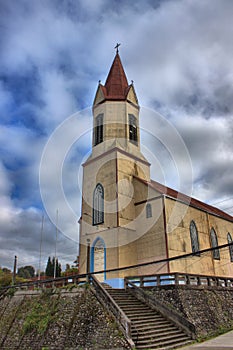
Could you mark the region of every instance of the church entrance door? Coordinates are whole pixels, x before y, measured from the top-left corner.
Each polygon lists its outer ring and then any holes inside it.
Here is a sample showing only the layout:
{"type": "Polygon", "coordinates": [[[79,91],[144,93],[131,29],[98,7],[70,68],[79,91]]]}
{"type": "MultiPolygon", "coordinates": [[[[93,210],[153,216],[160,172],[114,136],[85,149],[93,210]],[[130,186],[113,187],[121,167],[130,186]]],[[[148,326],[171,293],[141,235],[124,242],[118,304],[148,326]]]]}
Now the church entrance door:
{"type": "MultiPolygon", "coordinates": [[[[106,269],[106,250],[104,241],[100,238],[99,238],[94,241],[91,251],[91,272],[101,271],[106,269]]],[[[102,274],[97,274],[96,277],[100,282],[103,282],[105,279],[105,273],[100,273],[102,274]]]]}

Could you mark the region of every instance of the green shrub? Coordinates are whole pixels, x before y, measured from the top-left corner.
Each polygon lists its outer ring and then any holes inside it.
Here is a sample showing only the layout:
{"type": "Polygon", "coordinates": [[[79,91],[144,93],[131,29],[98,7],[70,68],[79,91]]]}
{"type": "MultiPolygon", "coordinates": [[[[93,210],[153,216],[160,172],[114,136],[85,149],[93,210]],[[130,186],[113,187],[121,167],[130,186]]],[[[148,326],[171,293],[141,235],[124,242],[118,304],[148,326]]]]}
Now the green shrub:
{"type": "Polygon", "coordinates": [[[43,334],[46,330],[49,324],[55,320],[55,315],[57,307],[57,303],[56,299],[50,298],[50,294],[45,293],[45,294],[41,296],[40,300],[36,301],[32,307],[31,311],[27,316],[24,322],[23,326],[23,330],[24,334],[36,330],[39,334],[43,334]]]}

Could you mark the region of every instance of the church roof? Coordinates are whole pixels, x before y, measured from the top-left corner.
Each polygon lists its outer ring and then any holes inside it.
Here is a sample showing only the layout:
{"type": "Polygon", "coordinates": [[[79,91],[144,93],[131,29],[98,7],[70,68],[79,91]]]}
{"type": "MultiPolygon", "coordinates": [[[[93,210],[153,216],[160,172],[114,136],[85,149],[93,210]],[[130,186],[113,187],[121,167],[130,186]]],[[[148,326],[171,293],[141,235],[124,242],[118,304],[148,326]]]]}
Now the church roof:
{"type": "Polygon", "coordinates": [[[95,106],[106,101],[127,101],[133,104],[139,109],[138,101],[134,87],[133,80],[131,84],[128,84],[127,78],[124,70],[118,50],[117,51],[112,64],[106,80],[104,85],[99,82],[93,105],[95,106]]]}
{"type": "Polygon", "coordinates": [[[107,94],[108,98],[126,98],[126,95],[129,87],[126,75],[118,52],[117,52],[111,67],[107,78],[105,83],[105,87],[107,94]]]}
{"type": "Polygon", "coordinates": [[[156,190],[158,192],[167,196],[183,202],[188,205],[207,212],[233,222],[233,216],[232,216],[217,208],[203,202],[192,197],[186,195],[162,184],[153,180],[149,182],[148,182],[137,177],[136,177],[138,180],[142,182],[156,190]]]}
{"type": "Polygon", "coordinates": [[[109,100],[126,100],[129,91],[132,84],[129,85],[127,79],[121,60],[118,52],[117,52],[114,59],[108,75],[106,80],[105,85],[99,84],[100,89],[101,89],[104,96],[104,99],[109,100]]]}

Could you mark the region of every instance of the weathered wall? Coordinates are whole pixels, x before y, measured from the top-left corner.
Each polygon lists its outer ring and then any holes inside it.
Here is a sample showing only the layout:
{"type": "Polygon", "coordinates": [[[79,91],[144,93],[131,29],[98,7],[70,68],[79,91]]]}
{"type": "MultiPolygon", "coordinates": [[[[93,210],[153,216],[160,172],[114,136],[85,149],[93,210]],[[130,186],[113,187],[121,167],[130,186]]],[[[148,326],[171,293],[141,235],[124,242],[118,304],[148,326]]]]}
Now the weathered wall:
{"type": "Polygon", "coordinates": [[[182,286],[176,287],[164,287],[155,289],[150,291],[156,298],[158,300],[164,303],[171,308],[175,309],[183,315],[192,323],[195,324],[197,336],[202,337],[213,335],[225,330],[233,328],[233,290],[227,290],[219,288],[215,288],[209,289],[201,287],[186,287],[182,286]]]}
{"type": "MultiPolygon", "coordinates": [[[[200,210],[179,202],[167,198],[165,199],[168,245],[169,257],[191,253],[192,253],[190,234],[190,222],[194,219],[198,232],[200,250],[206,249],[211,247],[210,238],[210,231],[212,227],[215,229],[218,239],[218,244],[220,245],[227,244],[227,232],[233,233],[233,223],[200,210]]],[[[206,253],[200,257],[197,256],[171,262],[170,263],[170,272],[183,272],[187,273],[208,275],[225,276],[233,276],[233,264],[230,260],[229,248],[227,248],[220,251],[220,260],[213,259],[212,252],[206,253]]]]}
{"type": "Polygon", "coordinates": [[[77,288],[72,292],[62,292],[50,294],[48,290],[41,294],[37,294],[33,296],[28,294],[20,295],[16,293],[13,297],[8,296],[0,300],[0,348],[4,350],[8,349],[12,350],[17,349],[24,350],[41,350],[43,346],[46,350],[79,349],[83,348],[88,349],[92,349],[127,348],[127,344],[117,329],[116,325],[103,309],[91,292],[82,288],[77,288]]]}

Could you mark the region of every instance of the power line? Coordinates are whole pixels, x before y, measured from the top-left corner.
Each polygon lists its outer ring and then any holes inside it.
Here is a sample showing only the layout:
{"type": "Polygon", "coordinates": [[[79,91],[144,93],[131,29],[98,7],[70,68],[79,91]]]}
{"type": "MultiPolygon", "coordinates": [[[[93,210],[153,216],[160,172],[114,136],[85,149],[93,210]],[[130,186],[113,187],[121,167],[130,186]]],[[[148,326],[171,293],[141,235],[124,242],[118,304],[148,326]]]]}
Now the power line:
{"type": "Polygon", "coordinates": [[[156,264],[160,264],[164,262],[168,262],[186,258],[194,256],[199,256],[197,255],[203,254],[208,252],[213,251],[217,249],[222,249],[228,247],[233,246],[233,242],[226,244],[217,246],[212,248],[208,248],[201,250],[198,251],[194,253],[190,253],[182,255],[175,256],[170,258],[166,258],[155,261],[147,262],[148,263],[143,263],[116,268],[98,271],[96,272],[92,272],[88,275],[94,274],[97,274],[113,272],[122,271],[139,267],[141,267],[156,264]]]}
{"type": "Polygon", "coordinates": [[[229,200],[233,199],[233,197],[229,197],[229,198],[222,200],[211,204],[209,205],[214,205],[222,203],[229,200]]]}
{"type": "Polygon", "coordinates": [[[232,208],[233,208],[233,206],[231,206],[226,208],[220,209],[223,210],[228,210],[232,208]]]}

